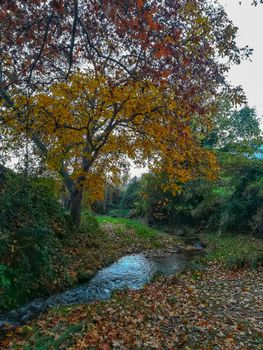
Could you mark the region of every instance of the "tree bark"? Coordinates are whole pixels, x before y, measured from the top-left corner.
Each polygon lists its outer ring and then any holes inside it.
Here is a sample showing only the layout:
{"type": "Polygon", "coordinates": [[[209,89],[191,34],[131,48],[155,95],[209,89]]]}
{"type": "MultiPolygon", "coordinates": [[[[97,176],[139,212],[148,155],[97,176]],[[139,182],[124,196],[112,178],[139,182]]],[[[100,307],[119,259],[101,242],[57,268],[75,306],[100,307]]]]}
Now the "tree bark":
{"type": "Polygon", "coordinates": [[[77,186],[71,178],[68,172],[63,160],[62,159],[61,164],[60,173],[62,177],[64,184],[68,191],[70,195],[69,207],[70,211],[70,215],[72,223],[78,228],[79,228],[81,220],[81,208],[83,193],[82,186],[77,186]]]}
{"type": "Polygon", "coordinates": [[[78,228],[79,228],[81,220],[81,213],[82,201],[83,195],[82,190],[76,189],[75,189],[71,192],[70,193],[70,213],[71,219],[74,225],[78,228]]]}

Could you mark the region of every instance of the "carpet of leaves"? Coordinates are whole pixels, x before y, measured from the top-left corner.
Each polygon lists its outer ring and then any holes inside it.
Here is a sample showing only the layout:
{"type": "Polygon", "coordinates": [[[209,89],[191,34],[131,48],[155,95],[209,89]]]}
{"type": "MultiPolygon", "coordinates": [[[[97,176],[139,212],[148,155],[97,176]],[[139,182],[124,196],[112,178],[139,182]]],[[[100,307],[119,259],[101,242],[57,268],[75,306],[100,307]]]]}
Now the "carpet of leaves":
{"type": "Polygon", "coordinates": [[[111,300],[83,306],[66,307],[52,310],[41,318],[29,324],[12,331],[2,344],[2,348],[13,349],[99,349],[103,350],[118,349],[155,349],[174,350],[178,349],[229,350],[239,349],[244,350],[263,350],[263,270],[244,269],[237,271],[226,269],[219,263],[211,262],[201,271],[191,271],[174,277],[162,277],[139,291],[116,292],[111,300]]]}

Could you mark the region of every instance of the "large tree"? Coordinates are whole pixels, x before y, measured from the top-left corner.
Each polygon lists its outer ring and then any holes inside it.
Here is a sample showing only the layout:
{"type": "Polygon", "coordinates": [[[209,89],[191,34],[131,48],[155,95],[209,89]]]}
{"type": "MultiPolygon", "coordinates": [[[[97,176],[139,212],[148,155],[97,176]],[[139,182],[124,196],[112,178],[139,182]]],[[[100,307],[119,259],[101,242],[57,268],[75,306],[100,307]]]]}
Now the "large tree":
{"type": "MultiPolygon", "coordinates": [[[[71,197],[71,216],[76,225],[80,223],[81,203],[84,189],[97,200],[107,175],[116,178],[125,167],[129,158],[141,164],[147,161],[149,166],[156,171],[165,171],[170,179],[170,183],[174,190],[178,188],[178,184],[194,178],[199,175],[212,176],[216,166],[215,157],[210,153],[201,148],[199,140],[192,131],[191,116],[184,112],[183,100],[178,99],[172,86],[162,87],[144,80],[139,82],[131,79],[122,84],[111,85],[104,76],[95,75],[91,72],[72,75],[67,82],[54,84],[48,91],[39,93],[29,98],[20,94],[15,101],[16,108],[11,114],[9,110],[3,114],[10,131],[10,135],[15,135],[31,137],[36,133],[45,148],[45,155],[48,166],[52,169],[60,173],[66,185],[71,197]],[[17,118],[17,111],[23,111],[23,120],[21,115],[17,118]],[[27,123],[27,130],[23,127],[27,123]]],[[[204,126],[209,122],[206,118],[201,118],[197,121],[204,126]]]]}
{"type": "MultiPolygon", "coordinates": [[[[217,96],[225,89],[237,98],[239,89],[231,89],[224,80],[231,63],[239,63],[242,56],[250,53],[248,49],[240,50],[237,46],[235,40],[237,29],[227,17],[222,7],[205,0],[146,0],[108,1],[60,0],[44,1],[38,0],[2,1],[0,12],[1,26],[0,59],[0,95],[2,102],[2,125],[12,129],[12,123],[7,123],[6,111],[11,109],[11,116],[16,116],[14,126],[20,132],[25,132],[37,146],[44,157],[50,159],[48,145],[39,126],[42,122],[40,114],[30,108],[20,108],[24,104],[19,103],[19,95],[30,99],[43,90],[50,99],[49,85],[57,82],[66,87],[71,74],[78,70],[89,69],[93,83],[103,77],[106,89],[113,92],[124,87],[134,90],[134,85],[139,84],[141,91],[145,88],[151,98],[160,99],[154,94],[162,89],[161,96],[173,96],[174,110],[170,108],[175,135],[188,139],[188,135],[181,123],[187,125],[189,136],[195,128],[204,130],[209,128],[209,120],[216,107],[217,96]],[[150,80],[152,85],[148,90],[150,80]]],[[[180,148],[173,133],[169,133],[169,123],[161,115],[156,121],[156,106],[152,105],[152,110],[147,110],[148,127],[153,127],[147,132],[158,135],[158,127],[153,128],[155,122],[162,130],[166,127],[164,142],[170,142],[169,153],[182,154],[185,172],[191,161],[192,154],[187,147],[180,148]]],[[[64,127],[53,128],[55,132],[51,139],[51,144],[58,139],[67,138],[69,128],[74,133],[75,123],[72,129],[70,113],[68,122],[64,121],[64,127]]],[[[170,156],[166,156],[161,162],[168,170],[177,165],[170,156]]],[[[156,158],[156,163],[160,162],[160,155],[155,157],[153,141],[148,149],[148,157],[156,158]]],[[[62,157],[56,157],[61,161],[60,172],[63,176],[64,163],[62,157]]],[[[109,149],[109,157],[116,158],[116,152],[109,149]]],[[[146,150],[147,139],[145,138],[141,148],[146,150]]],[[[71,148],[71,141],[67,146],[64,140],[64,149],[71,148]]],[[[133,116],[125,113],[125,122],[133,116]]],[[[122,104],[124,100],[117,100],[117,107],[122,104]]],[[[132,152],[131,144],[125,146],[132,152]]],[[[126,131],[127,123],[121,128],[126,131]]],[[[95,89],[93,99],[97,98],[95,89]]],[[[47,103],[53,105],[54,100],[47,103]]]]}

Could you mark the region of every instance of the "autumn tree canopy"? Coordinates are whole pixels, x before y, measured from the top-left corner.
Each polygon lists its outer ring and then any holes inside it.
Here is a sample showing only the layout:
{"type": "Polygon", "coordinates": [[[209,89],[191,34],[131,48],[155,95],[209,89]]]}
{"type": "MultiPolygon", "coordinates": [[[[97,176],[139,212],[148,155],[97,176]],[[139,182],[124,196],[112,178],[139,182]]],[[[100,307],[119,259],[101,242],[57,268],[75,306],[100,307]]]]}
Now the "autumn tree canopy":
{"type": "MultiPolygon", "coordinates": [[[[49,168],[61,174],[68,189],[72,196],[71,200],[76,200],[79,195],[81,199],[84,189],[96,200],[101,195],[106,176],[111,176],[113,180],[118,178],[121,171],[127,166],[127,159],[131,159],[142,164],[147,160],[149,166],[156,171],[164,171],[169,175],[172,188],[176,190],[181,183],[194,178],[199,175],[212,176],[216,165],[214,156],[200,147],[199,140],[192,131],[191,116],[185,112],[182,100],[177,102],[174,90],[170,87],[161,87],[145,81],[137,81],[131,80],[122,84],[110,85],[104,76],[94,76],[91,72],[72,75],[67,82],[54,84],[49,90],[30,97],[19,95],[15,101],[16,108],[12,114],[9,110],[4,114],[12,136],[13,130],[21,136],[31,137],[35,134],[39,135],[40,141],[45,147],[45,157],[49,168]],[[17,120],[17,111],[23,110],[23,121],[21,116],[17,120]],[[23,128],[27,123],[27,130],[23,128]]],[[[208,127],[209,119],[198,120],[208,127]]],[[[79,218],[80,205],[75,214],[79,218]]]]}
{"type": "Polygon", "coordinates": [[[46,1],[42,0],[14,1],[4,0],[0,9],[1,31],[0,56],[1,60],[1,95],[4,99],[9,88],[14,85],[21,88],[45,84],[51,80],[64,79],[77,67],[90,66],[97,72],[106,74],[113,79],[123,80],[126,75],[139,79],[142,75],[158,81],[169,78],[177,81],[178,90],[188,93],[201,84],[200,88],[210,88],[215,83],[222,83],[223,75],[228,66],[218,64],[218,58],[227,57],[232,61],[239,63],[241,51],[235,44],[235,36],[237,31],[220,6],[212,5],[207,1],[173,0],[133,0],[123,1],[113,0],[109,1],[59,0],[46,1]],[[207,77],[206,81],[200,78],[204,73],[207,77]],[[190,83],[189,75],[193,78],[190,83]]]}
{"type": "MultiPolygon", "coordinates": [[[[178,181],[190,178],[197,168],[196,161],[208,165],[209,160],[199,146],[198,135],[209,129],[216,106],[217,98],[223,91],[240,101],[239,88],[233,89],[226,83],[225,76],[232,63],[237,63],[251,52],[247,48],[239,50],[235,41],[237,30],[219,5],[203,0],[133,0],[123,1],[45,0],[11,1],[5,0],[0,8],[1,30],[0,55],[0,95],[2,103],[1,123],[3,127],[20,136],[24,133],[34,142],[49,164],[60,172],[69,185],[68,170],[74,183],[74,193],[79,191],[79,183],[83,184],[83,169],[86,180],[92,177],[98,181],[98,173],[113,172],[122,165],[124,155],[136,159],[148,159],[158,168],[161,164],[174,178],[175,173],[178,181]]],[[[81,202],[81,192],[76,194],[81,202]]],[[[95,183],[88,188],[97,187],[95,183]]]]}

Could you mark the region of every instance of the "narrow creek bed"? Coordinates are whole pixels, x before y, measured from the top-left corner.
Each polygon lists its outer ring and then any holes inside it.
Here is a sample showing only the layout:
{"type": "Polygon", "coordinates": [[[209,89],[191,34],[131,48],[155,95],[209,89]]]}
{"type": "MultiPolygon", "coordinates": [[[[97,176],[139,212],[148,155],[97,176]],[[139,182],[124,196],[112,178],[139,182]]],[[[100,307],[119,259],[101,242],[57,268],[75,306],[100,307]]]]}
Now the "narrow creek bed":
{"type": "Polygon", "coordinates": [[[83,304],[92,302],[98,300],[104,300],[109,299],[112,294],[115,290],[134,289],[139,289],[152,280],[155,275],[172,275],[177,273],[186,269],[193,256],[193,252],[166,252],[158,253],[143,253],[124,256],[116,262],[102,269],[89,281],[60,294],[55,295],[45,299],[38,299],[33,301],[18,309],[16,309],[4,315],[0,316],[0,325],[6,322],[24,322],[36,316],[52,307],[74,304],[83,304]]]}

